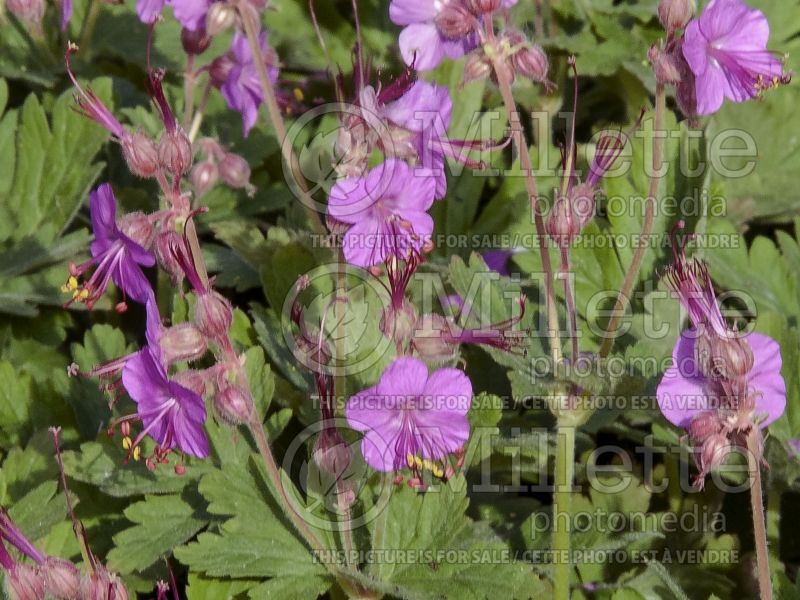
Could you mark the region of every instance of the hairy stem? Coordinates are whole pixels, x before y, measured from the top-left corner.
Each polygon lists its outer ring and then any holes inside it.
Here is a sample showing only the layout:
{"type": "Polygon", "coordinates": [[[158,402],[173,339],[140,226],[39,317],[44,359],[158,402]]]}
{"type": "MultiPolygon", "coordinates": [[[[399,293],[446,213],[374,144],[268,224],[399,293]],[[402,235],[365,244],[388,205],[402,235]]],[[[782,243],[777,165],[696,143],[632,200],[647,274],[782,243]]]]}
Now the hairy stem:
{"type": "Polygon", "coordinates": [[[561,275],[563,281],[568,321],[569,333],[571,344],[571,358],[573,362],[577,360],[578,356],[578,345],[577,320],[574,290],[572,286],[571,276],[570,247],[561,248],[561,275]]]}
{"type": "Polygon", "coordinates": [[[747,452],[750,480],[750,488],[754,534],[757,562],[757,568],[760,596],[761,600],[772,600],[772,590],[770,576],[769,558],[765,520],[765,513],[762,494],[763,494],[759,462],[761,455],[757,438],[760,433],[755,427],[747,437],[747,452]]]}
{"type": "Polygon", "coordinates": [[[663,85],[658,84],[656,88],[655,101],[655,122],[653,136],[652,166],[649,187],[640,239],[641,243],[637,245],[632,261],[616,300],[612,315],[607,327],[604,339],[599,352],[600,357],[606,357],[611,350],[615,339],[618,326],[625,310],[634,286],[638,280],[639,274],[645,253],[649,247],[648,240],[652,230],[657,202],[657,195],[661,176],[660,172],[663,155],[664,139],[663,135],[665,112],[665,90],[663,85]]]}
{"type": "Polygon", "coordinates": [[[552,518],[553,526],[552,548],[553,552],[553,600],[568,600],[570,596],[570,577],[572,568],[570,556],[571,547],[572,489],[574,474],[575,452],[575,426],[571,424],[566,424],[559,421],[556,432],[556,457],[555,486],[553,498],[552,518]]]}
{"type": "Polygon", "coordinates": [[[184,76],[184,108],[183,125],[184,129],[188,129],[191,123],[192,119],[194,104],[194,94],[196,82],[196,74],[194,69],[195,59],[195,55],[189,54],[187,57],[187,61],[184,76]]]}
{"type": "Polygon", "coordinates": [[[240,15],[256,66],[269,117],[279,143],[284,163],[289,165],[294,180],[300,192],[302,204],[313,230],[318,234],[326,234],[326,229],[322,222],[318,213],[313,208],[314,204],[308,192],[308,185],[299,168],[299,162],[287,137],[286,127],[278,104],[273,86],[268,74],[261,50],[256,24],[253,19],[254,13],[240,0],[238,6],[240,15]]]}
{"type": "MultiPolygon", "coordinates": [[[[511,89],[511,84],[505,63],[494,51],[491,56],[494,71],[498,85],[509,120],[513,141],[520,160],[520,165],[523,173],[537,235],[537,244],[545,277],[544,288],[546,301],[547,331],[554,368],[561,360],[561,342],[559,336],[558,312],[556,307],[553,271],[547,244],[541,204],[530,158],[528,141],[521,123],[515,101],[511,89]]],[[[495,39],[491,17],[486,15],[484,21],[487,42],[492,44],[495,39]]]]}

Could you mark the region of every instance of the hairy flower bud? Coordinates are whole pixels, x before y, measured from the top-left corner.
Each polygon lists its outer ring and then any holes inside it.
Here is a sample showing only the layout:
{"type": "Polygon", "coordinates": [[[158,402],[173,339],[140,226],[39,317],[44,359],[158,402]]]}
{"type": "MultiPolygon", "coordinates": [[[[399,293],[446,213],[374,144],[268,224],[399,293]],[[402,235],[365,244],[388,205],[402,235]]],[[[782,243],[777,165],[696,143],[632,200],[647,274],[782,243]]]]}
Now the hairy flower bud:
{"type": "Polygon", "coordinates": [[[198,296],[195,313],[195,323],[198,329],[210,339],[220,339],[226,335],[231,325],[233,317],[232,309],[230,304],[225,298],[215,291],[212,291],[198,296]]]}
{"type": "Polygon", "coordinates": [[[235,188],[246,188],[249,184],[251,172],[250,166],[245,159],[238,155],[233,153],[225,153],[219,164],[219,174],[222,180],[229,186],[235,188]]]}
{"type": "Polygon", "coordinates": [[[731,448],[731,444],[726,435],[722,433],[718,433],[707,438],[702,444],[698,458],[698,465],[703,475],[719,467],[724,461],[731,448]]]}
{"type": "Polygon", "coordinates": [[[57,600],[70,600],[79,597],[80,589],[80,573],[78,569],[72,562],[62,559],[54,557],[48,557],[41,567],[41,572],[44,578],[47,593],[57,600]]]}
{"type": "Polygon", "coordinates": [[[209,66],[209,75],[212,83],[215,87],[220,88],[225,84],[234,66],[233,60],[226,54],[215,59],[209,66]]]}
{"type": "Polygon", "coordinates": [[[236,19],[236,10],[232,5],[226,2],[214,2],[210,7],[207,13],[206,20],[206,30],[209,36],[216,36],[233,26],[236,19]]]}
{"type": "Polygon", "coordinates": [[[195,196],[199,197],[211,189],[216,183],[219,176],[219,171],[214,161],[210,160],[204,160],[196,164],[192,169],[190,177],[195,196]]]}
{"type": "Polygon", "coordinates": [[[412,345],[419,355],[424,360],[436,363],[445,363],[455,358],[458,350],[458,345],[447,334],[452,326],[442,315],[428,314],[418,317],[412,341],[412,345]]]}
{"type": "Polygon", "coordinates": [[[248,422],[252,415],[252,401],[247,392],[239,386],[233,385],[225,385],[214,395],[214,407],[217,414],[221,420],[230,425],[236,425],[248,422]]]}
{"type": "Polygon", "coordinates": [[[715,335],[710,343],[711,372],[721,378],[730,380],[743,378],[752,370],[754,362],[753,353],[748,343],[744,339],[737,337],[723,338],[715,335]]]}
{"type": "Polygon", "coordinates": [[[696,7],[695,0],[660,0],[658,7],[658,16],[661,23],[665,30],[669,33],[682,28],[686,25],[695,13],[696,7]]]}
{"type": "Polygon", "coordinates": [[[108,571],[101,566],[98,566],[93,574],[88,574],[83,577],[81,581],[81,592],[79,597],[83,600],[128,600],[129,596],[126,589],[117,575],[108,571]]]}
{"type": "Polygon", "coordinates": [[[675,60],[672,54],[663,50],[658,45],[652,45],[648,52],[648,58],[651,63],[657,82],[663,85],[670,84],[675,84],[680,81],[681,75],[675,60]]]}
{"type": "Polygon", "coordinates": [[[494,12],[500,8],[501,4],[501,0],[465,0],[466,7],[474,14],[478,16],[494,12]]]}
{"type": "MultiPolygon", "coordinates": [[[[181,32],[181,41],[184,51],[190,55],[199,55],[206,51],[210,45],[212,40],[212,36],[204,28],[200,27],[197,30],[193,31],[184,27],[181,32]]],[[[218,5],[214,4],[212,7],[218,5]]]]}
{"type": "Polygon", "coordinates": [[[596,202],[595,201],[595,191],[593,187],[587,183],[582,183],[575,186],[570,192],[569,196],[573,214],[577,219],[581,230],[591,222],[595,215],[596,202]]]}
{"type": "Polygon", "coordinates": [[[169,131],[164,134],[161,139],[158,148],[158,154],[159,160],[163,168],[176,177],[180,177],[188,171],[192,164],[193,160],[193,152],[191,143],[183,130],[178,128],[173,131],[169,131]]]}
{"type": "Polygon", "coordinates": [[[512,68],[516,74],[529,79],[535,82],[546,82],[549,68],[549,61],[543,49],[536,44],[528,43],[517,51],[511,57],[511,64],[512,68]]]}
{"type": "Polygon", "coordinates": [[[202,372],[190,369],[181,371],[172,376],[173,380],[180,385],[198,394],[199,396],[204,397],[209,387],[207,379],[202,372]]]}
{"type": "Polygon", "coordinates": [[[8,597],[12,600],[43,600],[45,596],[45,583],[38,567],[21,563],[17,563],[7,571],[5,580],[8,597]]]}
{"type": "Polygon", "coordinates": [[[147,250],[152,245],[155,232],[154,228],[147,215],[139,211],[136,211],[123,216],[118,220],[117,224],[122,233],[147,250]]]}
{"type": "Polygon", "coordinates": [[[153,247],[154,253],[159,266],[168,273],[173,283],[176,287],[183,281],[185,274],[180,263],[175,256],[174,249],[185,246],[185,242],[182,236],[178,232],[173,229],[167,229],[160,232],[156,235],[153,247]]]}
{"type": "Polygon", "coordinates": [[[693,418],[689,425],[688,430],[691,440],[698,443],[702,443],[710,437],[719,433],[722,431],[723,424],[717,411],[712,410],[701,413],[693,418]]]}
{"type": "Polygon", "coordinates": [[[393,339],[398,346],[403,347],[408,343],[413,336],[417,320],[417,313],[413,305],[405,299],[402,304],[398,309],[391,305],[384,308],[379,324],[381,332],[388,338],[393,339]]]}
{"type": "Polygon", "coordinates": [[[563,248],[570,246],[581,230],[581,225],[580,220],[575,213],[571,200],[565,197],[558,197],[553,207],[548,216],[546,223],[546,231],[556,245],[563,248]]]}
{"type": "Polygon", "coordinates": [[[143,178],[151,178],[156,175],[160,167],[159,156],[159,152],[154,141],[141,131],[138,131],[131,134],[126,134],[121,141],[122,153],[130,170],[133,174],[143,178]]]}
{"type": "Polygon", "coordinates": [[[316,440],[313,452],[313,458],[319,469],[337,479],[341,478],[344,474],[349,466],[351,461],[351,452],[349,447],[339,431],[335,426],[325,426],[316,440]]]}
{"type": "Polygon", "coordinates": [[[464,5],[457,1],[452,0],[444,5],[434,19],[434,23],[441,34],[445,37],[454,39],[458,39],[467,35],[473,31],[476,22],[474,17],[464,5]]]}
{"type": "Polygon", "coordinates": [[[479,48],[469,53],[466,59],[462,81],[462,85],[474,81],[480,81],[486,79],[492,72],[492,64],[481,48],[479,48]]]}
{"type": "Polygon", "coordinates": [[[165,329],[159,340],[159,346],[162,351],[164,360],[168,364],[181,361],[193,361],[199,359],[206,353],[207,345],[205,336],[191,323],[182,323],[165,329]]]}
{"type": "Polygon", "coordinates": [[[41,24],[45,9],[45,5],[44,0],[6,0],[6,6],[9,12],[19,19],[27,23],[38,26],[41,24]]]}

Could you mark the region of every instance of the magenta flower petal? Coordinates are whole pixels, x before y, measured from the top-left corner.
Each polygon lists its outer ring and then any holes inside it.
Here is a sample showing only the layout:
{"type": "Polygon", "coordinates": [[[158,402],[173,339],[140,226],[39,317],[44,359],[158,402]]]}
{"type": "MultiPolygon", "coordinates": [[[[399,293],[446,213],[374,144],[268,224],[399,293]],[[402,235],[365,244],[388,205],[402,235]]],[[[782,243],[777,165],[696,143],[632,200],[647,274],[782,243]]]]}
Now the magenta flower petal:
{"type": "Polygon", "coordinates": [[[449,92],[446,87],[420,80],[415,82],[409,90],[395,101],[387,104],[383,111],[385,116],[395,124],[415,132],[421,132],[430,127],[437,118],[444,129],[439,133],[445,133],[450,124],[453,106],[449,92]]]}
{"type": "Polygon", "coordinates": [[[681,334],[673,350],[672,359],[672,365],[665,372],[657,389],[657,399],[661,412],[668,421],[680,427],[687,428],[692,419],[700,413],[708,409],[709,405],[709,399],[705,390],[705,381],[694,359],[694,347],[697,334],[695,330],[689,330],[681,334]]]}
{"type": "Polygon", "coordinates": [[[392,22],[398,25],[409,25],[416,23],[433,21],[438,11],[433,0],[394,0],[390,3],[389,12],[390,18],[392,22]]]}
{"type": "Polygon", "coordinates": [[[445,48],[445,42],[433,23],[417,23],[406,26],[401,32],[399,38],[399,44],[402,57],[407,65],[412,65],[417,71],[424,71],[434,69],[446,55],[445,48]]]}
{"type": "Polygon", "coordinates": [[[213,0],[170,0],[172,5],[175,18],[187,29],[194,31],[205,26],[206,17],[213,0]]]}
{"type": "Polygon", "coordinates": [[[766,415],[766,419],[760,423],[760,427],[765,427],[775,421],[784,413],[786,405],[786,384],[781,374],[782,362],[779,344],[768,336],[758,333],[751,333],[745,337],[753,353],[754,363],[748,378],[749,384],[759,395],[756,401],[756,416],[766,415]]]}
{"type": "Polygon", "coordinates": [[[73,0],[62,0],[61,5],[61,16],[60,25],[61,31],[66,31],[73,14],[73,0]]]}
{"type": "Polygon", "coordinates": [[[136,10],[140,20],[144,23],[151,24],[158,20],[163,10],[165,4],[165,0],[137,0],[136,10]]]}

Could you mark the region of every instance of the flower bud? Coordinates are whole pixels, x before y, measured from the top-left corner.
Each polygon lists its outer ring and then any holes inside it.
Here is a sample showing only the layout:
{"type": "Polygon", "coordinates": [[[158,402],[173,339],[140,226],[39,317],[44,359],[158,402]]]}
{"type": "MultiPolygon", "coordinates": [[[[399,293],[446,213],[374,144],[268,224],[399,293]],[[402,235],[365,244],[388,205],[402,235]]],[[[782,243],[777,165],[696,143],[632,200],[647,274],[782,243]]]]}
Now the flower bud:
{"type": "Polygon", "coordinates": [[[670,84],[677,84],[680,80],[680,73],[673,57],[670,53],[666,52],[657,45],[652,45],[648,52],[648,58],[652,66],[657,82],[663,85],[670,84]]]}
{"type": "Polygon", "coordinates": [[[328,365],[332,356],[326,340],[319,340],[319,336],[312,336],[319,341],[313,341],[304,335],[295,336],[295,344],[292,352],[299,363],[316,372],[320,366],[328,365]]]}
{"type": "Polygon", "coordinates": [[[234,7],[226,2],[216,2],[211,4],[206,17],[206,30],[209,36],[215,36],[225,31],[234,25],[236,18],[236,12],[234,7]]]}
{"type": "Polygon", "coordinates": [[[582,183],[575,186],[570,192],[569,196],[573,214],[579,223],[580,230],[582,230],[591,222],[595,215],[596,202],[595,201],[595,189],[587,183],[582,183]]]}
{"type": "Polygon", "coordinates": [[[726,435],[722,433],[718,433],[707,438],[702,444],[698,458],[698,465],[702,473],[705,474],[719,467],[724,461],[731,448],[731,445],[726,435]]]}
{"type": "Polygon", "coordinates": [[[452,325],[442,316],[435,314],[427,314],[418,318],[415,327],[414,335],[412,339],[412,345],[419,355],[424,360],[436,363],[443,363],[448,362],[456,357],[459,345],[452,341],[451,337],[447,335],[452,325]]]}
{"type": "Polygon", "coordinates": [[[698,443],[702,443],[710,437],[721,432],[723,424],[717,411],[705,411],[694,417],[688,427],[688,432],[691,440],[698,443]]]}
{"type": "Polygon", "coordinates": [[[83,600],[128,600],[128,593],[117,575],[108,571],[101,566],[98,566],[93,574],[88,574],[83,577],[81,581],[81,593],[79,597],[83,600]]]}
{"type": "Polygon", "coordinates": [[[163,353],[163,358],[167,364],[182,361],[193,361],[202,357],[207,352],[207,344],[205,336],[191,323],[182,323],[165,329],[159,340],[159,346],[163,353]]]}
{"type": "MultiPolygon", "coordinates": [[[[225,84],[234,65],[233,61],[227,54],[218,57],[209,65],[209,75],[212,83],[215,87],[220,88],[225,84]]],[[[214,6],[219,5],[216,2],[214,6]]]]}
{"type": "Polygon", "coordinates": [[[478,48],[468,54],[464,67],[464,71],[462,81],[462,85],[474,81],[480,81],[485,79],[492,73],[492,64],[481,48],[478,48]]]}
{"type": "Polygon", "coordinates": [[[7,594],[10,600],[43,600],[45,596],[45,584],[38,567],[21,563],[17,563],[7,571],[5,581],[7,594]]]}
{"type": "Polygon", "coordinates": [[[181,371],[172,376],[173,380],[180,385],[196,393],[202,397],[206,395],[208,388],[208,383],[202,372],[190,369],[181,371]]]}
{"type": "Polygon", "coordinates": [[[382,313],[379,325],[381,331],[386,337],[394,340],[398,347],[405,347],[413,336],[416,327],[417,315],[415,308],[411,303],[404,299],[400,307],[389,306],[385,307],[382,313]]]}
{"type": "Polygon", "coordinates": [[[51,596],[57,600],[71,600],[80,596],[80,573],[78,569],[72,562],[54,557],[48,557],[41,567],[41,572],[44,578],[46,591],[51,596]]]}
{"type": "Polygon", "coordinates": [[[336,479],[340,479],[344,474],[349,466],[351,461],[351,451],[338,429],[334,426],[326,426],[321,432],[316,441],[313,453],[313,459],[321,471],[330,475],[336,479]]]}
{"type": "MultiPolygon", "coordinates": [[[[199,55],[206,51],[212,42],[212,35],[208,33],[204,28],[200,27],[194,31],[184,28],[181,30],[181,41],[184,51],[189,55],[199,55]]],[[[212,7],[218,5],[214,4],[212,7]]]]}
{"type": "Polygon", "coordinates": [[[27,23],[38,26],[41,24],[45,9],[45,5],[44,0],[7,0],[6,5],[9,12],[19,19],[27,23]]]}
{"type": "Polygon", "coordinates": [[[212,188],[217,182],[219,175],[218,169],[214,161],[210,160],[204,160],[196,164],[192,169],[190,176],[191,181],[194,192],[197,197],[201,196],[212,188]]]}
{"type": "Polygon", "coordinates": [[[158,148],[158,156],[162,167],[176,177],[180,177],[189,170],[193,161],[193,152],[191,143],[182,129],[178,128],[173,131],[169,131],[164,134],[161,139],[158,148]]]}
{"type": "Polygon", "coordinates": [[[217,414],[221,420],[230,425],[236,425],[247,422],[251,419],[253,403],[247,392],[238,386],[232,385],[227,385],[221,388],[214,397],[214,407],[217,414]]]}
{"type": "Polygon", "coordinates": [[[669,33],[673,32],[684,27],[694,15],[696,7],[695,0],[660,0],[658,7],[658,16],[661,23],[665,30],[669,33]]]}
{"type": "Polygon", "coordinates": [[[484,14],[488,14],[496,11],[500,8],[501,0],[466,0],[466,6],[471,12],[477,16],[480,16],[484,14]]]}
{"type": "Polygon", "coordinates": [[[710,343],[708,335],[700,335],[695,339],[694,354],[693,359],[698,372],[691,374],[698,377],[713,377],[710,343]]]}
{"type": "Polygon", "coordinates": [[[139,211],[136,211],[125,215],[118,220],[117,224],[121,232],[135,242],[147,250],[152,245],[155,232],[154,228],[147,215],[139,211]]]}
{"type": "Polygon", "coordinates": [[[730,380],[743,378],[753,369],[754,359],[752,351],[746,340],[736,337],[723,338],[715,335],[710,343],[711,369],[714,374],[721,378],[730,380]]]}
{"type": "Polygon", "coordinates": [[[179,248],[185,246],[185,242],[182,236],[178,232],[173,229],[167,229],[157,234],[153,245],[153,249],[159,266],[168,273],[173,283],[176,287],[183,281],[185,274],[175,255],[174,248],[179,248]]]}
{"type": "Polygon", "coordinates": [[[560,247],[565,248],[570,246],[581,230],[580,221],[573,209],[572,203],[567,197],[559,196],[549,214],[545,225],[548,234],[554,242],[560,247]]]}
{"type": "Polygon", "coordinates": [[[536,82],[546,82],[549,68],[549,61],[543,49],[536,44],[528,43],[511,56],[511,65],[516,74],[524,77],[536,82]]]}
{"type": "Polygon", "coordinates": [[[159,153],[154,141],[141,131],[137,131],[132,134],[127,134],[121,139],[122,152],[129,169],[133,174],[143,178],[151,178],[155,176],[158,171],[160,166],[159,157],[159,153]]]}
{"type": "Polygon", "coordinates": [[[249,165],[246,160],[237,154],[229,153],[225,153],[219,164],[219,174],[222,180],[229,186],[235,188],[243,188],[248,187],[251,173],[249,165]]]}
{"type": "Polygon", "coordinates": [[[233,315],[231,305],[225,298],[215,291],[198,295],[195,313],[195,323],[198,329],[210,339],[219,339],[225,337],[232,323],[233,315]]]}
{"type": "Polygon", "coordinates": [[[475,19],[468,9],[459,2],[455,1],[451,1],[444,4],[440,11],[435,17],[434,22],[439,32],[446,38],[457,39],[464,37],[473,31],[475,24],[475,19]]]}

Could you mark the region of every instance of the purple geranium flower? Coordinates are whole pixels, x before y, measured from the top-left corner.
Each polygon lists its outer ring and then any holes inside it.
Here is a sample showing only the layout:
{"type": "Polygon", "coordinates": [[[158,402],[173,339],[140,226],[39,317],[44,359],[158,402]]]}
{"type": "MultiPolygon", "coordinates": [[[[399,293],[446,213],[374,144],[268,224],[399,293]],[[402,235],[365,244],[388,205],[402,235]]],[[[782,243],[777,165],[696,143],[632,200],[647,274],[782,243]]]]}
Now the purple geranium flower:
{"type": "Polygon", "coordinates": [[[175,18],[181,23],[183,27],[191,31],[196,31],[201,28],[205,28],[207,14],[211,5],[214,0],[167,0],[172,5],[175,18]]]}
{"type": "MultiPolygon", "coordinates": [[[[80,265],[70,265],[70,277],[64,289],[73,293],[73,300],[84,302],[90,309],[104,293],[111,279],[122,292],[124,298],[129,297],[143,304],[154,294],[141,268],[155,265],[155,257],[145,249],[152,239],[153,229],[147,217],[140,213],[133,213],[116,220],[116,201],[110,184],[103,184],[90,194],[90,210],[93,231],[95,238],[90,247],[92,258],[80,265]],[[81,285],[77,279],[93,267],[94,272],[90,279],[81,285]]],[[[118,310],[125,310],[125,301],[118,306],[118,310]]]]}
{"type": "Polygon", "coordinates": [[[62,0],[61,5],[61,21],[60,26],[62,31],[66,31],[72,16],[73,12],[73,0],[62,0]]]}
{"type": "Polygon", "coordinates": [[[346,417],[351,427],[365,433],[361,447],[362,453],[367,463],[376,470],[387,472],[414,465],[417,456],[430,460],[440,460],[462,448],[468,439],[470,427],[467,417],[472,398],[471,380],[461,371],[453,368],[440,369],[429,375],[427,366],[420,359],[405,357],[397,359],[387,367],[376,386],[366,389],[350,398],[346,408],[346,417]]]}
{"type": "MultiPolygon", "coordinates": [[[[242,33],[237,31],[234,35],[229,52],[223,58],[225,77],[223,82],[219,82],[222,94],[230,108],[236,110],[242,114],[245,138],[256,122],[259,107],[264,100],[261,84],[248,40],[242,33]]],[[[268,74],[273,85],[277,82],[279,71],[277,67],[277,57],[274,50],[267,44],[267,32],[262,32],[259,36],[259,40],[263,58],[268,67],[268,74]]]]}
{"type": "Polygon", "coordinates": [[[156,22],[160,16],[166,3],[166,0],[137,0],[136,10],[140,20],[144,23],[150,24],[156,22]]]}
{"type": "Polygon", "coordinates": [[[143,429],[130,447],[135,449],[145,436],[149,435],[158,442],[160,451],[177,448],[187,454],[200,458],[208,457],[209,447],[204,430],[204,423],[206,419],[206,409],[202,397],[195,392],[171,380],[155,349],[148,346],[137,353],[127,361],[122,373],[122,381],[125,388],[138,407],[138,415],[143,424],[143,429]]]}
{"type": "Polygon", "coordinates": [[[367,267],[382,263],[390,256],[405,260],[410,250],[420,251],[426,243],[433,231],[433,220],[426,212],[432,205],[435,193],[435,181],[432,177],[417,173],[404,162],[397,159],[389,159],[380,165],[370,170],[365,177],[348,178],[335,184],[330,192],[328,208],[330,217],[340,222],[350,225],[344,237],[343,244],[345,258],[352,265],[367,267]]]}
{"type": "Polygon", "coordinates": [[[720,109],[724,96],[735,102],[743,102],[759,95],[761,91],[782,82],[784,75],[781,62],[767,50],[770,26],[762,11],[752,9],[740,0],[712,0],[706,7],[700,17],[692,20],[685,29],[682,46],[683,54],[695,77],[695,88],[698,115],[710,114],[720,109]]]}
{"type": "MultiPolygon", "coordinates": [[[[657,397],[660,409],[667,420],[680,427],[688,429],[692,421],[703,412],[720,408],[718,394],[714,382],[704,375],[696,359],[695,347],[698,336],[697,330],[692,329],[682,333],[674,348],[672,356],[672,366],[667,369],[657,389],[657,397]]],[[[751,333],[743,338],[753,352],[753,366],[746,378],[747,388],[753,392],[755,404],[753,411],[754,420],[761,418],[760,427],[766,427],[782,415],[786,404],[786,386],[781,374],[782,363],[779,344],[767,335],[751,333]]]]}

